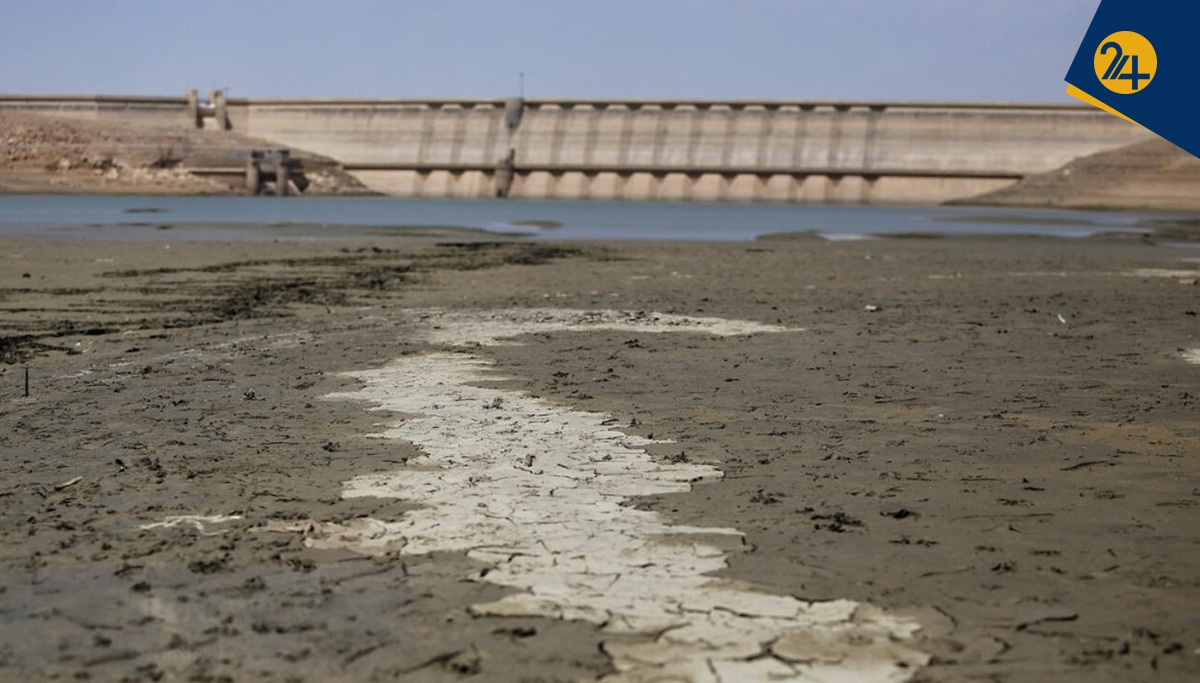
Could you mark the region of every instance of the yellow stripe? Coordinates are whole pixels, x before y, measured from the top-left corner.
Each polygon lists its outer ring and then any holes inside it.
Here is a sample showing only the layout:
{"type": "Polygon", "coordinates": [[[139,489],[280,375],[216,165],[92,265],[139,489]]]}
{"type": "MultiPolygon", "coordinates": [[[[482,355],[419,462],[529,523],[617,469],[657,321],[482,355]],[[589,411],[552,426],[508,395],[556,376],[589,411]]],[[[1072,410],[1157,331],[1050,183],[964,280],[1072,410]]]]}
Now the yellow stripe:
{"type": "Polygon", "coordinates": [[[1132,119],[1085,92],[1073,85],[1068,84],[1066,94],[1114,115],[1124,119],[1136,125],[1141,125],[1132,119]]]}

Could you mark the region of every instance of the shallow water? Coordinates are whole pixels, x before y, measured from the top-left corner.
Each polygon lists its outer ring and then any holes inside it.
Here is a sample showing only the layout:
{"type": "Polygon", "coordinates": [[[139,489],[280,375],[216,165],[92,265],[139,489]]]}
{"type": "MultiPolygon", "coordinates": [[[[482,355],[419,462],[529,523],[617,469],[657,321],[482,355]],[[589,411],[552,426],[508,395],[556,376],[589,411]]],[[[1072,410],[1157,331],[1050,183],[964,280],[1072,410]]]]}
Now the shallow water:
{"type": "Polygon", "coordinates": [[[1176,219],[1178,214],[1151,212],[1109,212],[968,207],[854,206],[565,201],[412,199],[384,197],[321,197],[309,198],[127,196],[0,196],[0,236],[36,236],[103,239],[181,239],[181,234],[166,229],[187,226],[187,239],[218,240],[247,237],[245,226],[254,225],[257,238],[282,237],[304,225],[307,237],[339,237],[339,227],[352,226],[391,230],[426,228],[459,228],[558,239],[742,241],[773,233],[811,232],[832,240],[884,234],[1026,234],[1078,237],[1107,232],[1144,231],[1148,221],[1176,219]]]}

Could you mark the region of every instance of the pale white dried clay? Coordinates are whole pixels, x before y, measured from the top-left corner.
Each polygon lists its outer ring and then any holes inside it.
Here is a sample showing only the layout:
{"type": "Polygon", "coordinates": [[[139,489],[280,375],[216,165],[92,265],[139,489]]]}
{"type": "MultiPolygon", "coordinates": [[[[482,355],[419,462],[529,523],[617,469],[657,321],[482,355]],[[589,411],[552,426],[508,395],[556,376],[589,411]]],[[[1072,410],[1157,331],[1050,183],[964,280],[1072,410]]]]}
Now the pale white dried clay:
{"type": "MultiPolygon", "coordinates": [[[[608,415],[578,410],[485,384],[499,380],[488,360],[472,354],[442,351],[404,357],[378,369],[349,373],[363,382],[361,389],[328,396],[367,402],[375,409],[405,416],[375,437],[410,441],[425,454],[398,471],[357,477],[346,483],[345,497],[397,497],[419,506],[396,520],[359,519],[347,524],[307,524],[308,542],[317,547],[345,547],[365,554],[463,552],[486,567],[473,578],[518,590],[499,601],[472,606],[474,614],[535,616],[586,621],[619,636],[604,643],[617,672],[602,679],[610,683],[803,681],[871,683],[907,681],[929,658],[904,643],[921,627],[917,622],[847,600],[810,602],[713,577],[742,537],[738,530],[672,525],[657,514],[630,505],[637,496],[688,491],[694,483],[721,477],[720,470],[705,464],[657,462],[645,449],[653,441],[617,430],[608,415]]],[[[603,329],[741,335],[785,330],[750,322],[622,312],[548,309],[445,314],[417,312],[424,338],[445,345],[490,344],[526,333],[603,329]]]]}

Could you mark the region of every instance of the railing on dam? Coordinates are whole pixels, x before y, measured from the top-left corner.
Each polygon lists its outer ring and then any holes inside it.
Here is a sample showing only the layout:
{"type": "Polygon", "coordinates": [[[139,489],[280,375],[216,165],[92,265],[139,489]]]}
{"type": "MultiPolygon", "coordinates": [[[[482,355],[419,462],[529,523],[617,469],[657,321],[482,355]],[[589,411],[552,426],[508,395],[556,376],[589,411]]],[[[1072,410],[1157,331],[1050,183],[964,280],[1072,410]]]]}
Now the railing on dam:
{"type": "Polygon", "coordinates": [[[1148,138],[1147,131],[1097,110],[1076,105],[819,101],[759,101],[443,99],[425,100],[227,100],[218,92],[202,103],[192,93],[184,98],[0,98],[0,107],[16,106],[68,115],[175,118],[182,124],[233,130],[280,145],[331,156],[373,189],[391,194],[418,196],[881,202],[928,202],[959,198],[998,188],[1026,175],[1051,170],[1079,157],[1148,138]]]}

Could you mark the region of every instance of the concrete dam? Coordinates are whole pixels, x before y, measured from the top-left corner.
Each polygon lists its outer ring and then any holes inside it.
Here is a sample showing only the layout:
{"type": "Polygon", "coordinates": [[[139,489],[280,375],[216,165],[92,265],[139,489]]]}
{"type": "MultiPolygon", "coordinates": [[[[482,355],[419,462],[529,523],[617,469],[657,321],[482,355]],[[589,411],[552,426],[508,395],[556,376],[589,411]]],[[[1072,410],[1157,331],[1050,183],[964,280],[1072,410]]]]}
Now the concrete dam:
{"type": "Polygon", "coordinates": [[[413,197],[803,202],[810,203],[932,203],[964,198],[1003,187],[1027,175],[1048,172],[1075,159],[1153,137],[1147,130],[1092,108],[1074,105],[859,102],[457,99],[429,100],[228,100],[218,91],[202,102],[193,91],[181,98],[0,96],[0,107],[67,116],[153,122],[239,132],[277,146],[301,149],[333,158],[371,189],[390,195],[413,197]]]}

